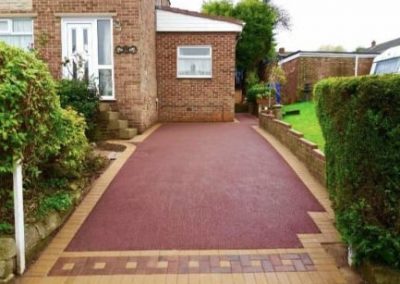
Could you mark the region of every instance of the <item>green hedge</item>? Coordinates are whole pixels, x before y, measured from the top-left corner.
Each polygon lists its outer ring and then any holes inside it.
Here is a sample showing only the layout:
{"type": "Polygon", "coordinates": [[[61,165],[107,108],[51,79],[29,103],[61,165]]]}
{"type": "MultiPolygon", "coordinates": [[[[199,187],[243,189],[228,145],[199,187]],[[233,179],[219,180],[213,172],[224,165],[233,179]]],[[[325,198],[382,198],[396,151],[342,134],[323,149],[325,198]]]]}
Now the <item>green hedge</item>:
{"type": "Polygon", "coordinates": [[[349,243],[356,250],[356,261],[369,260],[400,269],[400,88],[400,76],[394,75],[388,75],[379,77],[335,78],[324,80],[318,83],[314,89],[318,115],[326,141],[327,175],[327,184],[336,214],[337,226],[345,241],[349,243]]]}

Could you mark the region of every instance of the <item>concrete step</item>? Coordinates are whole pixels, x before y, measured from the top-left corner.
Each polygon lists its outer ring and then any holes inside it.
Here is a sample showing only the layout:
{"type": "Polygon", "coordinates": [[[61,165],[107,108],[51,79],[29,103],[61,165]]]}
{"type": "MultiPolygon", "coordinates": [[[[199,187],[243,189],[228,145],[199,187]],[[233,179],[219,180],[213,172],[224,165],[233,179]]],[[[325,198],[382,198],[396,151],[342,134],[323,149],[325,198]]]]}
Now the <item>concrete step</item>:
{"type": "Polygon", "coordinates": [[[126,139],[126,140],[134,138],[137,134],[138,133],[137,129],[133,128],[128,128],[124,129],[120,129],[119,132],[119,138],[122,139],[126,139]]]}
{"type": "Polygon", "coordinates": [[[99,111],[102,112],[107,112],[111,110],[110,107],[111,106],[107,103],[100,103],[99,106],[99,111]]]}
{"type": "Polygon", "coordinates": [[[118,119],[120,120],[110,120],[107,127],[110,130],[114,130],[125,129],[129,127],[128,122],[127,120],[122,120],[118,119]]]}
{"type": "Polygon", "coordinates": [[[119,112],[108,111],[106,112],[100,112],[100,119],[104,121],[107,121],[118,120],[120,115],[119,112]]]}

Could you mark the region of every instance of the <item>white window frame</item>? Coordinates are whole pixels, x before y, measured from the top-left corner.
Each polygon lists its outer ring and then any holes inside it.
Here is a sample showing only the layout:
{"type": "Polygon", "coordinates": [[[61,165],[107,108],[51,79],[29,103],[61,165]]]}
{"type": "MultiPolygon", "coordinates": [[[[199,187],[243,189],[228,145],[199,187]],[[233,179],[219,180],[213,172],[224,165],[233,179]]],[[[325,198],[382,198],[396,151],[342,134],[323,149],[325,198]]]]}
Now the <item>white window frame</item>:
{"type": "MultiPolygon", "coordinates": [[[[93,59],[90,65],[92,69],[96,75],[96,83],[98,83],[99,78],[99,70],[106,69],[111,70],[112,84],[113,85],[112,90],[113,93],[112,96],[101,96],[100,99],[104,101],[112,101],[116,100],[115,93],[115,80],[114,47],[114,42],[113,27],[114,25],[112,17],[96,17],[68,17],[62,18],[61,28],[62,38],[61,36],[62,44],[62,60],[63,62],[68,53],[67,24],[91,24],[93,28],[92,29],[94,47],[93,45],[92,55],[93,59]],[[98,31],[97,29],[99,20],[106,20],[110,21],[111,45],[111,65],[100,65],[98,62],[98,31]]],[[[63,77],[69,77],[69,75],[63,70],[63,77]]]]}
{"type": "Polygon", "coordinates": [[[209,79],[213,78],[213,53],[212,46],[210,45],[187,45],[183,46],[178,46],[177,49],[177,78],[196,79],[209,79]],[[180,58],[181,59],[209,59],[211,64],[211,70],[210,75],[184,75],[180,74],[179,65],[180,58]],[[210,51],[210,55],[204,56],[189,56],[181,55],[180,51],[184,48],[185,49],[208,48],[210,51]]]}
{"type": "MultiPolygon", "coordinates": [[[[31,36],[32,38],[32,43],[33,45],[35,40],[34,35],[34,21],[32,18],[28,17],[26,18],[19,17],[15,18],[0,18],[0,22],[7,22],[8,24],[8,30],[6,31],[0,31],[0,35],[3,36],[31,36]],[[13,21],[16,20],[24,20],[31,21],[32,27],[32,31],[30,32],[14,32],[13,29],[13,21]]],[[[28,49],[29,47],[27,46],[26,48],[28,49]]]]}

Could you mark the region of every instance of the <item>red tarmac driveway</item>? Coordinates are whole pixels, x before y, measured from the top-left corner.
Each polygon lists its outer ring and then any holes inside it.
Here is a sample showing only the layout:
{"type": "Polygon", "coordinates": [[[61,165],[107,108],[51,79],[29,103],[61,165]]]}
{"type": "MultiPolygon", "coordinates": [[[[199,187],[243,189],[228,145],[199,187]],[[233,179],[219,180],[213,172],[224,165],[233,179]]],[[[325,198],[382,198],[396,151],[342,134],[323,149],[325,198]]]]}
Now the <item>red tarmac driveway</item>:
{"type": "Polygon", "coordinates": [[[241,123],[225,123],[165,124],[140,145],[115,178],[67,248],[68,251],[100,251],[184,249],[243,249],[266,248],[294,248],[302,246],[296,235],[302,233],[319,233],[318,229],[306,212],[324,210],[290,167],[268,142],[250,127],[258,121],[245,115],[239,117],[241,123]]]}

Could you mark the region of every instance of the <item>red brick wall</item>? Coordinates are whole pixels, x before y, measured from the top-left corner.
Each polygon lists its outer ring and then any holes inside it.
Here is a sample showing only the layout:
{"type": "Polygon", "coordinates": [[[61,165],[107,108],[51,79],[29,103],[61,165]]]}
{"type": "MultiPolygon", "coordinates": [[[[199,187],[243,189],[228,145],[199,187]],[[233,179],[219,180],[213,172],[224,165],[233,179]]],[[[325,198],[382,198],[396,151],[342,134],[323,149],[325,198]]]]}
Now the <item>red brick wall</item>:
{"type": "MultiPolygon", "coordinates": [[[[318,57],[300,57],[302,58],[297,58],[282,65],[288,79],[287,83],[282,90],[282,95],[283,103],[292,103],[297,101],[302,98],[302,91],[305,84],[311,84],[313,87],[319,80],[330,77],[354,76],[355,72],[355,58],[330,58],[326,57],[322,58],[318,57]]],[[[369,74],[373,59],[371,58],[365,59],[359,59],[359,68],[358,75],[365,75],[369,74]]]]}
{"type": "Polygon", "coordinates": [[[159,107],[159,120],[164,121],[233,121],[234,117],[235,83],[235,61],[236,33],[157,33],[157,72],[159,107]],[[213,58],[213,79],[177,79],[177,47],[182,45],[211,45],[213,58]]]}
{"type": "MultiPolygon", "coordinates": [[[[139,52],[135,55],[114,55],[115,86],[118,109],[132,125],[142,131],[149,127],[157,121],[157,114],[156,99],[157,95],[155,47],[156,43],[155,14],[155,0],[50,0],[33,0],[33,7],[32,12],[37,13],[34,23],[35,27],[35,46],[40,52],[40,56],[48,63],[52,73],[57,78],[61,78],[61,63],[62,59],[61,40],[61,18],[56,15],[62,13],[116,13],[113,19],[121,22],[121,30],[114,28],[114,48],[118,45],[136,45],[139,52]]],[[[15,11],[0,11],[0,13],[15,11]]]]}
{"type": "Polygon", "coordinates": [[[282,65],[282,68],[285,72],[287,80],[286,84],[282,87],[282,98],[281,102],[285,104],[291,103],[297,100],[298,88],[299,65],[299,61],[298,59],[294,59],[294,60],[288,62],[282,65]]]}

